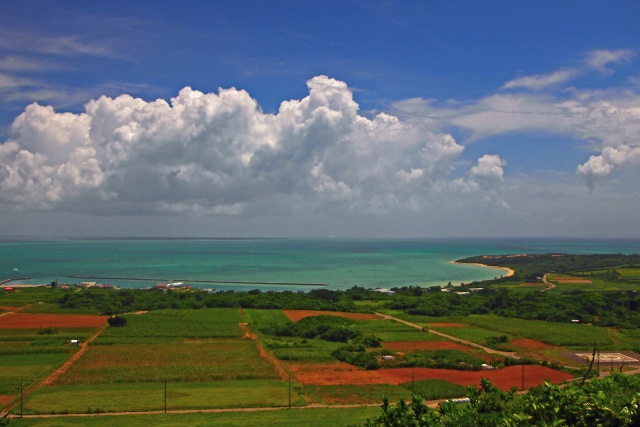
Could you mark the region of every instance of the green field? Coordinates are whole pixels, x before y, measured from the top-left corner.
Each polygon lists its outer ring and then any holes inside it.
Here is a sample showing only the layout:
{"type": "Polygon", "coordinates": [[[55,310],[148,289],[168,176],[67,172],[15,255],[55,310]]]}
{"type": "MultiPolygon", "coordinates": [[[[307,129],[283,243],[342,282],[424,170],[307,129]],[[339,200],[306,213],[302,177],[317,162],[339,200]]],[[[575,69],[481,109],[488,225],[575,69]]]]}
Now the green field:
{"type": "Polygon", "coordinates": [[[0,356],[0,395],[19,395],[22,382],[27,387],[44,378],[52,371],[64,363],[69,357],[70,353],[52,353],[48,354],[34,354],[6,355],[0,356]]]}
{"type": "Polygon", "coordinates": [[[342,343],[324,341],[319,339],[304,339],[292,337],[269,337],[262,339],[265,345],[279,360],[302,362],[324,362],[335,361],[335,359],[331,354],[332,351],[339,347],[342,343]]]}
{"type": "Polygon", "coordinates": [[[50,300],[53,296],[51,288],[45,287],[32,287],[28,288],[22,288],[13,292],[0,292],[0,306],[19,307],[39,302],[44,302],[50,300]]]}
{"type": "MultiPolygon", "coordinates": [[[[79,385],[73,386],[63,385],[40,388],[26,399],[24,405],[24,413],[30,414],[110,412],[145,411],[164,411],[164,383],[138,383],[129,384],[79,385]]],[[[167,410],[205,409],[253,407],[287,407],[289,394],[288,382],[269,380],[249,380],[247,381],[227,381],[184,383],[167,382],[167,410]]],[[[292,406],[306,405],[305,399],[293,391],[292,396],[292,406]]]]}
{"type": "MultiPolygon", "coordinates": [[[[487,339],[498,335],[495,330],[491,330],[479,327],[469,326],[465,327],[434,327],[432,329],[461,339],[484,345],[487,339]]],[[[514,339],[514,336],[506,333],[502,333],[499,335],[505,335],[510,339],[514,339]]]]}
{"type": "Polygon", "coordinates": [[[160,310],[138,315],[124,315],[128,322],[126,327],[120,328],[108,328],[94,344],[98,345],[103,344],[126,343],[136,344],[141,343],[155,344],[182,341],[186,339],[209,338],[239,338],[243,335],[238,324],[244,321],[236,309],[200,309],[198,310],[160,310]]]}
{"type": "Polygon", "coordinates": [[[271,379],[278,378],[278,374],[270,363],[261,358],[255,343],[249,340],[227,339],[217,340],[188,341],[184,343],[150,344],[118,344],[102,346],[91,346],[84,356],[59,378],[59,384],[90,384],[136,382],[159,382],[165,379],[172,381],[210,381],[240,379],[271,379]]]}
{"type": "Polygon", "coordinates": [[[247,318],[248,322],[259,327],[263,325],[269,324],[290,322],[289,318],[281,310],[273,309],[245,309],[244,312],[247,318]]]}
{"type": "Polygon", "coordinates": [[[58,304],[52,303],[38,302],[38,303],[30,305],[26,307],[19,312],[24,313],[32,313],[55,314],[75,314],[92,315],[96,315],[100,314],[98,310],[89,308],[82,308],[74,309],[60,308],[58,304]]]}
{"type": "Polygon", "coordinates": [[[38,335],[39,329],[0,329],[0,395],[18,395],[22,384],[27,388],[44,378],[52,371],[60,366],[74,353],[78,350],[78,346],[71,346],[67,343],[72,339],[86,340],[96,329],[80,328],[78,329],[61,329],[54,334],[38,335]]]}
{"type": "Polygon", "coordinates": [[[415,341],[446,341],[446,339],[430,333],[426,331],[422,331],[406,326],[405,325],[406,331],[402,332],[383,332],[374,334],[383,340],[383,342],[392,342],[415,341]]]}
{"type": "Polygon", "coordinates": [[[344,385],[322,386],[308,386],[304,388],[306,394],[317,402],[327,404],[338,404],[342,403],[357,404],[373,404],[381,402],[383,397],[387,396],[393,403],[400,399],[410,400],[412,392],[428,400],[459,397],[466,395],[466,387],[440,380],[424,380],[395,385],[387,385],[383,384],[373,385],[344,385]]]}
{"type": "Polygon", "coordinates": [[[10,425],[18,427],[37,427],[84,426],[89,425],[96,427],[126,426],[131,427],[172,427],[180,425],[187,425],[193,427],[207,427],[212,426],[241,427],[286,426],[325,427],[330,425],[337,427],[358,424],[364,424],[367,419],[371,419],[380,414],[380,407],[357,407],[353,408],[318,408],[249,412],[196,413],[178,414],[147,414],[120,416],[76,417],[65,417],[30,419],[12,419],[10,425]]]}
{"type": "MultiPolygon", "coordinates": [[[[593,346],[594,341],[603,348],[615,344],[615,340],[606,328],[592,326],[519,319],[515,318],[506,318],[493,315],[471,315],[466,318],[465,322],[471,325],[488,331],[495,336],[497,332],[512,337],[518,337],[531,339],[558,346],[583,347],[593,346]]],[[[480,340],[486,332],[478,332],[480,340]]]]}

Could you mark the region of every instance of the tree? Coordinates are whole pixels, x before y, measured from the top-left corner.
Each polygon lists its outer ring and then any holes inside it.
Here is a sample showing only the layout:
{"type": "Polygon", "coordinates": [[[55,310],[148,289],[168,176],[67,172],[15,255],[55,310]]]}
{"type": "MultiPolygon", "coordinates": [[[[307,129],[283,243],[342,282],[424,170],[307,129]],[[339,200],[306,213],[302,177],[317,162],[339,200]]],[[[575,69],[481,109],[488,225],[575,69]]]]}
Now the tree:
{"type": "Polygon", "coordinates": [[[126,326],[127,322],[127,319],[121,316],[117,315],[113,316],[112,316],[107,320],[109,325],[112,327],[122,327],[126,326]]]}

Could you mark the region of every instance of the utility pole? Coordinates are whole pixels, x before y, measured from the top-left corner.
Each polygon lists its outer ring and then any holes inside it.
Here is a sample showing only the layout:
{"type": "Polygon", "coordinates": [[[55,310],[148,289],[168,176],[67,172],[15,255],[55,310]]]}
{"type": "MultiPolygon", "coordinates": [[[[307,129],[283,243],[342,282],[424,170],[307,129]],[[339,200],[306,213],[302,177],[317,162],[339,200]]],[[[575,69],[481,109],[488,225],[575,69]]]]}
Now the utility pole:
{"type": "Polygon", "coordinates": [[[167,381],[165,377],[164,382],[164,412],[166,415],[167,411],[167,381]]]}
{"type": "Polygon", "coordinates": [[[23,418],[23,382],[21,382],[20,402],[20,418],[23,418]]]}
{"type": "Polygon", "coordinates": [[[288,408],[291,409],[291,375],[289,372],[288,381],[288,408]]]}
{"type": "Polygon", "coordinates": [[[523,361],[522,366],[522,385],[521,390],[524,390],[525,386],[525,365],[523,361]]]}
{"type": "Polygon", "coordinates": [[[415,394],[415,371],[412,371],[412,394],[415,394]]]}

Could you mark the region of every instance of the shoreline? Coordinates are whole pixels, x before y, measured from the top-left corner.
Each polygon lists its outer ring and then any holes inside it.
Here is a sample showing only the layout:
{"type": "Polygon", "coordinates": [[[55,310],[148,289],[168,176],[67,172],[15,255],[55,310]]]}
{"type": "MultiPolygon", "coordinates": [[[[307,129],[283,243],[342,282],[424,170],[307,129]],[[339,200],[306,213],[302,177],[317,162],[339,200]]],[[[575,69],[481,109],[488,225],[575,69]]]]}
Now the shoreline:
{"type": "Polygon", "coordinates": [[[479,263],[472,263],[460,262],[453,260],[455,261],[451,261],[452,264],[465,265],[471,265],[480,266],[486,268],[505,270],[506,270],[506,273],[499,277],[510,277],[514,275],[515,275],[515,270],[512,269],[507,267],[496,266],[479,263]]]}

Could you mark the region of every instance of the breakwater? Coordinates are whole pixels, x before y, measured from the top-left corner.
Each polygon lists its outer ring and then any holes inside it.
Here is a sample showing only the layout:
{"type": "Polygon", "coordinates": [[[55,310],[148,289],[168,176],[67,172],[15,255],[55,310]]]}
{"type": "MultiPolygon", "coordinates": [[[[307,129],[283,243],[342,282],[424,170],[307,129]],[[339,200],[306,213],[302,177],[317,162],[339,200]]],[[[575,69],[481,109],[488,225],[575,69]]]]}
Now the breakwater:
{"type": "Polygon", "coordinates": [[[140,281],[155,282],[165,282],[169,283],[178,282],[183,282],[209,284],[233,284],[246,285],[291,286],[327,287],[329,286],[329,284],[321,283],[309,283],[287,282],[246,281],[213,280],[204,280],[200,279],[196,280],[179,278],[177,279],[155,278],[125,277],[102,277],[92,276],[72,275],[68,278],[79,279],[102,280],[140,281]]]}

